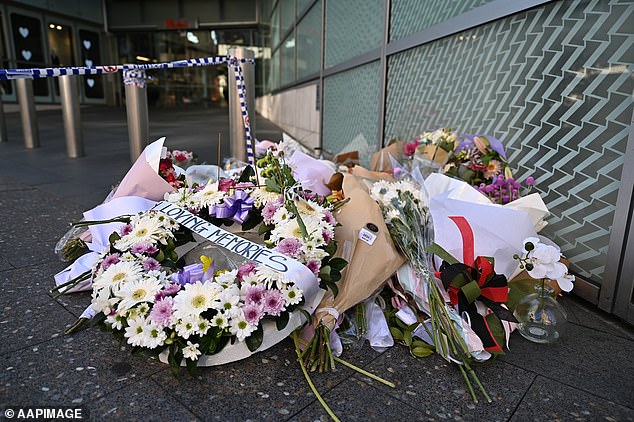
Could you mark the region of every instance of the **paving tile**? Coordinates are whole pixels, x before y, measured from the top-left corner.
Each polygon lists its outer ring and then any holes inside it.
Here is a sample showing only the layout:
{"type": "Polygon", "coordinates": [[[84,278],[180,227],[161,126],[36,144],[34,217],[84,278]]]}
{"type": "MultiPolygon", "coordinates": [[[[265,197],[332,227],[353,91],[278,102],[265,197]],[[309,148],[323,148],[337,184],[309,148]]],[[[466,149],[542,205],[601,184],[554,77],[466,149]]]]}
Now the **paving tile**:
{"type": "MultiPolygon", "coordinates": [[[[167,395],[175,397],[182,402],[187,402],[190,409],[199,416],[207,420],[226,420],[229,416],[230,420],[269,420],[276,421],[295,413],[312,403],[315,399],[296,359],[292,341],[287,339],[270,349],[254,355],[247,359],[217,367],[200,368],[198,376],[193,378],[186,374],[177,380],[168,372],[162,372],[153,376],[154,380],[165,389],[167,395]]],[[[324,394],[347,378],[351,377],[352,371],[339,365],[336,372],[325,374],[313,374],[312,379],[320,393],[324,394]]],[[[348,357],[358,365],[363,365],[377,357],[377,353],[368,348],[351,352],[348,357]]]]}
{"type": "MultiPolygon", "coordinates": [[[[353,378],[343,382],[323,396],[324,400],[338,418],[344,421],[415,421],[421,419],[421,411],[359,380],[353,378]]],[[[294,415],[289,420],[294,421],[330,421],[329,415],[318,402],[313,402],[311,405],[294,415]]]]}
{"type": "Polygon", "coordinates": [[[15,270],[0,273],[0,280],[8,282],[1,287],[0,302],[1,315],[0,320],[0,327],[3,333],[0,345],[0,353],[12,352],[31,345],[36,344],[62,334],[66,327],[74,322],[76,318],[48,295],[37,288],[29,289],[27,284],[20,286],[19,280],[16,284],[10,282],[12,274],[20,272],[20,277],[28,277],[39,272],[31,270],[23,272],[15,270]]]}
{"type": "Polygon", "coordinates": [[[560,421],[570,420],[579,421],[595,421],[599,420],[612,421],[634,421],[634,410],[620,405],[608,400],[602,399],[582,391],[543,377],[537,377],[522,402],[513,415],[509,422],[518,422],[531,421],[540,422],[545,420],[560,421]]]}
{"type": "Polygon", "coordinates": [[[16,269],[15,268],[7,259],[3,257],[1,253],[0,254],[0,272],[8,270],[16,269]]]}
{"type": "Polygon", "coordinates": [[[634,408],[634,352],[634,342],[614,335],[568,323],[567,331],[557,342],[551,345],[533,343],[516,334],[511,339],[511,352],[500,359],[505,362],[548,378],[556,380],[602,398],[607,399],[628,407],[634,408]]]}
{"type": "Polygon", "coordinates": [[[26,184],[21,183],[12,177],[6,176],[0,176],[0,194],[4,195],[4,192],[8,192],[22,190],[29,190],[34,188],[26,184]]]}
{"type": "Polygon", "coordinates": [[[535,374],[500,361],[495,361],[474,367],[476,374],[492,399],[492,403],[487,403],[478,393],[479,403],[474,403],[458,368],[453,364],[449,364],[437,355],[418,359],[411,356],[405,347],[397,345],[387,351],[373,362],[365,369],[396,384],[394,389],[372,380],[366,381],[381,391],[420,410],[424,419],[435,420],[460,418],[466,421],[506,421],[520,402],[535,374]]]}
{"type": "Polygon", "coordinates": [[[144,379],[140,381],[108,394],[84,406],[92,420],[125,420],[130,421],[134,420],[145,421],[192,421],[205,420],[206,418],[199,419],[182,404],[172,397],[165,397],[163,390],[151,380],[144,379]]]}
{"type": "Polygon", "coordinates": [[[595,306],[588,303],[579,298],[572,297],[568,295],[561,298],[560,300],[567,312],[569,322],[586,327],[602,331],[614,335],[634,340],[634,328],[622,322],[615,317],[600,310],[595,306]]]}
{"type": "MultiPolygon", "coordinates": [[[[2,382],[0,386],[0,405],[30,405],[58,403],[66,405],[87,403],[159,371],[166,370],[165,366],[156,360],[145,356],[132,356],[129,348],[109,333],[94,328],[69,336],[59,336],[53,339],[27,348],[15,353],[10,353],[0,356],[0,370],[2,382]]],[[[147,379],[147,384],[152,383],[147,379]]]]}

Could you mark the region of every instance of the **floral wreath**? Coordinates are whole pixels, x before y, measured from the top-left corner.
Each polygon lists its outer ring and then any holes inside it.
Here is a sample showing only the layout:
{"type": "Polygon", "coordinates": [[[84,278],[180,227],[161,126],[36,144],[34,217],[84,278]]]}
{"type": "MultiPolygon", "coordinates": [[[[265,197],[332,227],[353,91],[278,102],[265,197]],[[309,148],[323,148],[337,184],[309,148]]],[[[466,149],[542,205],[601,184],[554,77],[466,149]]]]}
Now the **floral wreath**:
{"type": "MultiPolygon", "coordinates": [[[[219,353],[228,343],[244,342],[252,353],[262,344],[264,334],[262,324],[265,320],[274,320],[278,331],[286,327],[291,313],[301,309],[305,302],[304,293],[295,281],[261,264],[247,262],[234,269],[217,268],[213,257],[200,256],[201,262],[188,265],[177,255],[177,248],[195,240],[191,231],[160,211],[150,210],[135,215],[118,218],[125,224],[109,238],[109,246],[95,264],[92,272],[93,286],[91,305],[99,321],[135,348],[158,352],[167,351],[169,364],[175,371],[184,359],[190,372],[194,371],[200,356],[219,353]]],[[[327,199],[303,190],[293,178],[291,170],[284,162],[283,153],[276,157],[270,154],[256,163],[260,169],[258,177],[251,167],[247,167],[238,180],[222,179],[202,185],[182,186],[174,192],[165,194],[165,200],[217,226],[240,224],[243,231],[259,228],[257,232],[266,246],[303,264],[316,276],[322,289],[330,288],[336,293],[336,284],[347,261],[333,256],[337,248],[333,233],[337,223],[332,213],[334,207],[327,199]]]]}

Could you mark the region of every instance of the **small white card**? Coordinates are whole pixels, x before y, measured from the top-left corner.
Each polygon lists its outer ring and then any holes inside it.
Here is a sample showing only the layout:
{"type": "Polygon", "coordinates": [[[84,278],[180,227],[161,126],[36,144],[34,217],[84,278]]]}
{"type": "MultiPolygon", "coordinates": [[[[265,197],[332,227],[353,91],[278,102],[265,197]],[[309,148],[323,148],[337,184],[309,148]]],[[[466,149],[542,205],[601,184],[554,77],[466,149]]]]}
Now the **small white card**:
{"type": "Polygon", "coordinates": [[[359,235],[359,239],[370,245],[372,245],[376,239],[377,238],[376,234],[375,234],[366,228],[365,227],[360,230],[359,235]]]}

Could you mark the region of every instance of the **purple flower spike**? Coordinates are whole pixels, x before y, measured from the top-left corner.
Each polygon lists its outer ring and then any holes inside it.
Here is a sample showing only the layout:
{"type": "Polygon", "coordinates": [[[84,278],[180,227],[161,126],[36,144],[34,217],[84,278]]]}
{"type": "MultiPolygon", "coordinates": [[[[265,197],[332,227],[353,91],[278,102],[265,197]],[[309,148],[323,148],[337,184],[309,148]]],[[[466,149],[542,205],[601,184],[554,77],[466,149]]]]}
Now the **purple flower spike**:
{"type": "Polygon", "coordinates": [[[534,177],[530,176],[528,176],[525,182],[527,186],[533,186],[535,181],[534,177]]]}

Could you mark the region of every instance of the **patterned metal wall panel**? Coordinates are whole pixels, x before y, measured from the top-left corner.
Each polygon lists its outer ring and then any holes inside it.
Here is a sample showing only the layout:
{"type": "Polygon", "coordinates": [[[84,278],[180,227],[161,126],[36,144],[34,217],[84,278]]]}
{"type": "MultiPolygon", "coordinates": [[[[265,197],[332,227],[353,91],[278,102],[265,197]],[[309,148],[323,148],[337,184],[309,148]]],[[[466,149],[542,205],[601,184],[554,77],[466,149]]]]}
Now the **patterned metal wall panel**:
{"type": "Polygon", "coordinates": [[[393,0],[391,6],[391,11],[390,40],[393,41],[413,33],[417,32],[454,17],[494,0],[393,0]]]}
{"type": "Polygon", "coordinates": [[[322,19],[322,12],[321,1],[317,1],[310,10],[297,25],[297,78],[299,79],[319,72],[321,63],[321,41],[322,19]]]}
{"type": "Polygon", "coordinates": [[[326,0],[326,37],[325,60],[327,68],[345,61],[351,58],[381,46],[383,39],[384,0],[326,0]]]}
{"type": "Polygon", "coordinates": [[[378,127],[380,72],[379,62],[377,61],[324,79],[323,140],[323,148],[327,151],[334,154],[347,151],[358,150],[363,164],[368,165],[370,152],[376,151],[380,143],[378,139],[378,127]]]}
{"type": "Polygon", "coordinates": [[[446,126],[465,132],[489,133],[506,143],[510,163],[519,179],[534,175],[539,190],[552,213],[544,234],[559,244],[572,263],[571,269],[586,278],[600,282],[605,268],[609,239],[632,114],[634,82],[632,78],[633,56],[634,1],[628,0],[591,0],[554,2],[391,57],[389,61],[385,140],[397,135],[409,140],[422,130],[446,126]]]}

